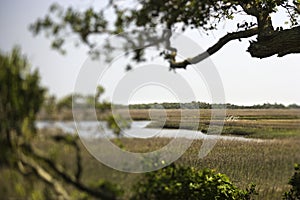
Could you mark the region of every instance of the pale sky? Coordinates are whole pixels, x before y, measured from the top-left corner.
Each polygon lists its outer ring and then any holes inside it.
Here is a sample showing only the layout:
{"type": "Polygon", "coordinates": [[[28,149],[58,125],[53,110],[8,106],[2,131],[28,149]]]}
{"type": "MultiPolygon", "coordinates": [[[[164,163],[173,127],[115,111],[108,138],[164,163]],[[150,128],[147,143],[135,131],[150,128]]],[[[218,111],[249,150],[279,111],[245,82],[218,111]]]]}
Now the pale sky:
{"type": "MultiPolygon", "coordinates": [[[[296,55],[289,55],[282,58],[272,57],[260,60],[261,59],[253,58],[246,52],[248,45],[248,40],[243,40],[242,42],[234,41],[228,44],[215,54],[211,58],[221,77],[226,95],[226,102],[246,105],[266,103],[281,103],[288,104],[295,103],[300,104],[300,54],[296,55]]],[[[49,7],[54,1],[26,0],[28,1],[2,0],[0,4],[0,50],[6,52],[12,49],[13,45],[20,45],[23,53],[27,55],[33,67],[38,67],[42,78],[42,84],[49,88],[50,93],[57,95],[59,97],[73,92],[75,81],[80,69],[87,58],[86,48],[74,48],[72,41],[67,46],[68,51],[66,56],[62,56],[57,52],[50,49],[50,41],[41,35],[34,38],[28,30],[29,24],[35,21],[38,17],[42,17],[46,14],[49,7]]],[[[210,33],[210,37],[198,32],[189,33],[188,36],[204,48],[211,46],[222,36],[227,32],[235,30],[233,24],[237,21],[233,21],[221,25],[219,30],[210,33]]],[[[148,88],[149,92],[141,91],[137,101],[143,101],[147,102],[156,101],[160,101],[158,97],[162,97],[161,101],[168,101],[171,95],[168,91],[164,91],[161,89],[148,88]],[[166,93],[165,97],[162,93],[166,93]]],[[[96,3],[93,1],[85,1],[76,0],[71,3],[78,8],[86,8],[96,3]]],[[[192,77],[193,70],[189,69],[184,72],[178,70],[178,74],[182,73],[192,77]]],[[[59,4],[70,5],[70,1],[62,0],[59,4]]],[[[206,97],[199,95],[198,101],[206,101],[206,97]]],[[[279,15],[275,21],[282,22],[283,15],[279,15]]],[[[198,87],[196,84],[190,87],[198,87]]],[[[110,98],[108,93],[106,98],[110,98]]]]}

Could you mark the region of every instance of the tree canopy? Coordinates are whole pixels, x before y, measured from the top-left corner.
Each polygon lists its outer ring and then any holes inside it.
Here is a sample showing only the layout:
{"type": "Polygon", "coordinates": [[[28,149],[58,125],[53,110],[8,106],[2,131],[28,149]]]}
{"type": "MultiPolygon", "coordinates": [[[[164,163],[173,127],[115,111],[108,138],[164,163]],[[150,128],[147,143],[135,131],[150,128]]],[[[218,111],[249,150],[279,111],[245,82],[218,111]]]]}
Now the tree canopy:
{"type": "MultiPolygon", "coordinates": [[[[28,140],[34,132],[34,122],[39,108],[43,101],[45,89],[39,86],[39,74],[37,70],[30,72],[30,66],[27,59],[20,54],[20,49],[16,46],[8,56],[0,52],[0,146],[1,146],[0,150],[5,159],[7,158],[6,155],[11,156],[8,152],[17,144],[13,142],[15,138],[19,138],[23,142],[28,140]]],[[[8,162],[7,159],[2,163],[8,162]]]]}
{"type": "MultiPolygon", "coordinates": [[[[52,47],[62,53],[65,53],[64,45],[67,39],[72,35],[78,36],[79,41],[85,44],[91,49],[90,53],[99,54],[108,54],[113,48],[110,43],[105,43],[103,48],[94,51],[94,47],[98,44],[94,36],[106,36],[142,29],[161,28],[170,30],[172,31],[164,31],[156,38],[155,42],[144,45],[147,47],[154,46],[158,43],[164,43],[164,50],[159,54],[170,62],[170,69],[184,68],[188,65],[197,63],[218,51],[226,44],[233,40],[240,40],[243,38],[257,37],[251,41],[247,50],[252,57],[260,58],[264,58],[275,55],[279,57],[295,53],[300,53],[300,28],[299,24],[300,4],[300,0],[251,0],[247,1],[223,0],[205,0],[201,1],[195,0],[170,0],[166,1],[150,0],[134,0],[126,3],[115,0],[110,0],[107,6],[98,9],[91,7],[85,10],[79,10],[72,7],[65,8],[58,4],[54,4],[49,8],[49,12],[44,18],[40,18],[30,26],[30,30],[36,35],[45,32],[47,36],[51,38],[52,42],[52,47]],[[236,22],[237,31],[228,33],[222,37],[214,44],[204,52],[195,52],[199,54],[178,62],[177,49],[173,47],[170,41],[173,31],[178,30],[184,32],[188,29],[200,29],[205,32],[216,29],[220,23],[232,19],[239,15],[250,16],[254,18],[254,21],[245,20],[242,22],[236,22]],[[282,18],[282,24],[290,24],[289,28],[274,27],[273,22],[273,14],[278,12],[283,9],[286,13],[286,18],[282,18]],[[107,10],[113,11],[114,15],[108,14],[107,10]]],[[[139,45],[132,38],[121,35],[119,36],[128,42],[122,47],[126,51],[133,50],[130,57],[135,61],[139,62],[145,60],[144,49],[136,49],[139,45]]],[[[146,40],[151,36],[144,33],[135,37],[146,40]]]]}

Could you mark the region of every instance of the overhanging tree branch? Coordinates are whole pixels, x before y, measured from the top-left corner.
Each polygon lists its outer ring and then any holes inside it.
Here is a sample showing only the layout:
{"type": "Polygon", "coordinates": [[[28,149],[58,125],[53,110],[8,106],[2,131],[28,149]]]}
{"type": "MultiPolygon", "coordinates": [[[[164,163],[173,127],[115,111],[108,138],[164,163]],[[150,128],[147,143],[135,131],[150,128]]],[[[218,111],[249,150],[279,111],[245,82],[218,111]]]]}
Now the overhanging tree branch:
{"type": "Polygon", "coordinates": [[[282,57],[289,54],[296,53],[300,53],[300,26],[298,26],[293,28],[285,30],[279,31],[275,31],[267,38],[263,40],[256,41],[252,41],[249,46],[248,51],[251,55],[253,57],[260,58],[264,58],[269,57],[274,55],[278,55],[278,57],[282,57]]]}
{"type": "Polygon", "coordinates": [[[181,68],[186,69],[187,65],[199,63],[200,62],[212,55],[218,51],[225,45],[229,42],[233,40],[245,38],[248,38],[258,34],[258,28],[252,28],[252,29],[230,33],[227,34],[223,37],[214,45],[208,49],[204,52],[194,57],[186,59],[186,60],[180,62],[170,61],[170,68],[172,69],[176,69],[181,68]]]}
{"type": "MultiPolygon", "coordinates": [[[[161,54],[165,56],[164,58],[170,62],[170,69],[186,68],[190,64],[198,63],[213,54],[224,46],[228,42],[235,39],[247,38],[256,35],[257,42],[250,44],[249,52],[256,57],[262,58],[267,56],[262,54],[261,50],[255,50],[258,48],[264,48],[265,44],[269,38],[275,36],[275,32],[272,21],[272,13],[276,13],[280,7],[287,9],[289,19],[292,26],[298,26],[299,14],[299,4],[295,1],[253,1],[185,1],[181,2],[173,1],[164,1],[150,0],[142,4],[140,9],[120,6],[113,1],[108,5],[113,7],[116,17],[113,28],[107,24],[111,21],[111,17],[105,15],[105,9],[101,9],[99,13],[92,9],[88,9],[84,11],[75,10],[71,7],[65,10],[60,6],[55,3],[50,10],[50,15],[46,15],[44,19],[39,19],[32,25],[30,29],[35,35],[44,31],[48,34],[53,37],[52,47],[59,51],[65,40],[65,36],[60,33],[66,32],[67,27],[71,27],[71,32],[78,36],[82,42],[92,48],[94,45],[89,42],[90,36],[97,35],[112,35],[140,28],[157,28],[161,25],[170,29],[176,24],[181,23],[183,33],[188,27],[195,28],[201,28],[205,31],[216,29],[217,25],[221,19],[232,19],[238,13],[243,12],[249,16],[255,17],[257,21],[257,27],[254,29],[246,25],[252,21],[246,20],[245,24],[248,29],[243,31],[239,31],[234,33],[229,33],[223,37],[213,46],[203,53],[180,62],[175,61],[177,49],[172,47],[169,40],[171,33],[164,34],[160,39],[156,38],[148,44],[142,44],[145,40],[149,41],[149,38],[143,37],[143,35],[131,35],[143,42],[133,42],[131,38],[124,37],[127,43],[122,47],[125,52],[134,50],[133,60],[138,62],[145,61],[144,51],[135,48],[142,46],[145,48],[155,46],[159,43],[165,44],[166,51],[161,54]],[[59,17],[55,16],[60,13],[59,17]]],[[[297,53],[300,51],[293,46],[299,42],[296,39],[294,44],[286,39],[282,42],[287,42],[287,51],[278,50],[279,46],[274,48],[270,45],[265,45],[271,51],[264,54],[268,56],[276,54],[280,56],[292,53],[297,53]]],[[[89,52],[98,56],[101,52],[110,59],[110,51],[114,49],[103,45],[104,49],[89,52]]],[[[286,30],[293,30],[292,27],[286,30]]]]}

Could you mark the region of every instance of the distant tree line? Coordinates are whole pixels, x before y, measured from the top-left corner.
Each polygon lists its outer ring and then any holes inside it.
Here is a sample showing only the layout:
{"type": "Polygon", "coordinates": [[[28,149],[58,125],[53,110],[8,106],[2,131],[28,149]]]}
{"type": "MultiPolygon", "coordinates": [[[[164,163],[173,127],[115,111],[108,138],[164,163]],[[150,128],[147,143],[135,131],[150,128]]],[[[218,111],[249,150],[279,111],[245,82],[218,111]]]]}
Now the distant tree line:
{"type": "Polygon", "coordinates": [[[100,96],[104,93],[104,89],[102,86],[98,86],[97,89],[95,96],[93,95],[70,94],[67,95],[59,99],[58,99],[53,95],[46,95],[45,100],[43,104],[43,109],[49,114],[53,114],[54,112],[61,111],[64,109],[70,110],[72,107],[73,101],[77,101],[77,108],[88,108],[92,106],[95,106],[97,110],[103,111],[109,109],[110,109],[111,105],[112,104],[106,101],[102,101],[100,104],[99,100],[100,96]]]}
{"type": "Polygon", "coordinates": [[[273,103],[275,104],[268,103],[253,105],[251,106],[237,105],[226,103],[228,104],[211,104],[203,102],[197,102],[193,101],[189,103],[169,103],[163,102],[165,103],[158,103],[138,104],[130,104],[129,107],[131,109],[181,109],[204,109],[219,108],[217,107],[222,108],[226,107],[228,109],[299,109],[300,105],[295,104],[291,104],[287,106],[283,105],[284,104],[273,103]]]}
{"type": "MultiPolygon", "coordinates": [[[[131,109],[205,109],[218,108],[222,108],[226,107],[228,109],[300,109],[300,105],[296,104],[292,104],[286,105],[278,103],[271,104],[271,103],[258,104],[249,106],[241,105],[237,105],[228,103],[224,104],[212,104],[204,102],[199,102],[194,101],[187,103],[176,103],[170,102],[158,103],[136,104],[130,104],[129,107],[131,109]]],[[[48,114],[52,114],[55,110],[60,111],[63,109],[72,109],[72,97],[82,101],[82,108],[90,107],[91,105],[96,107],[96,109],[100,111],[109,109],[112,105],[110,102],[104,101],[100,103],[99,98],[104,91],[103,87],[99,86],[98,87],[99,92],[95,96],[91,95],[86,95],[86,96],[78,94],[74,95],[70,94],[58,99],[54,96],[47,96],[44,102],[43,107],[48,114]]],[[[116,104],[112,104],[116,108],[126,108],[126,105],[116,104]]]]}

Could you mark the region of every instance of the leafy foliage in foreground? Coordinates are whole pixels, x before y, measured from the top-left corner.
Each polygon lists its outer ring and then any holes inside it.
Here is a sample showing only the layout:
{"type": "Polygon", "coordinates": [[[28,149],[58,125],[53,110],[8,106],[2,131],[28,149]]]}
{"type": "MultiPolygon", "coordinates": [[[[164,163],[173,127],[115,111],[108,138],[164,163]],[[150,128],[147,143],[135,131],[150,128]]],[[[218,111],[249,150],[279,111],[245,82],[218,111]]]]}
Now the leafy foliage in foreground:
{"type": "Polygon", "coordinates": [[[289,183],[292,187],[289,191],[284,194],[284,199],[287,200],[300,200],[300,164],[295,164],[295,172],[291,179],[290,179],[289,183]]]}
{"type": "Polygon", "coordinates": [[[136,193],[132,199],[132,200],[153,199],[201,199],[206,200],[229,199],[242,199],[246,200],[251,199],[251,197],[255,192],[254,184],[247,190],[242,190],[236,187],[229,179],[225,174],[217,173],[213,170],[207,169],[200,171],[190,167],[183,167],[174,165],[170,165],[170,166],[155,172],[147,173],[143,181],[135,185],[135,189],[136,193]]]}
{"type": "MultiPolygon", "coordinates": [[[[5,168],[20,174],[29,186],[34,186],[29,188],[32,192],[32,199],[43,199],[43,193],[46,199],[71,199],[71,194],[75,191],[81,194],[85,194],[97,198],[113,200],[117,195],[115,190],[109,190],[113,187],[109,184],[102,184],[95,188],[86,185],[81,181],[82,173],[81,151],[79,146],[78,137],[69,135],[47,135],[47,140],[51,140],[56,143],[61,143],[73,150],[74,159],[72,159],[73,163],[76,167],[76,171],[71,174],[62,166],[53,158],[56,156],[48,156],[43,152],[38,149],[36,143],[33,142],[37,135],[35,134],[35,120],[38,112],[43,103],[45,90],[39,83],[40,79],[38,71],[31,72],[29,64],[25,56],[22,56],[18,48],[14,48],[11,53],[7,54],[0,53],[0,155],[0,169],[5,168]],[[39,187],[39,190],[35,191],[36,182],[42,182],[45,187],[39,187]],[[69,188],[73,188],[71,193],[69,188]]],[[[13,184],[12,187],[15,187],[16,193],[20,194],[20,197],[24,197],[28,194],[25,188],[19,183],[13,184]]],[[[49,105],[54,104],[52,99],[49,105]]],[[[52,105],[48,108],[51,112],[52,105]]]]}
{"type": "Polygon", "coordinates": [[[39,108],[43,101],[45,89],[39,86],[39,82],[40,80],[38,71],[30,72],[30,66],[28,60],[22,56],[18,47],[15,47],[9,55],[0,54],[0,141],[1,163],[8,164],[12,159],[10,154],[15,145],[20,144],[28,140],[33,136],[34,131],[34,123],[36,115],[39,110],[39,108]],[[19,141],[12,142],[15,137],[18,137],[19,141]],[[23,142],[21,139],[22,135],[23,142]]]}

